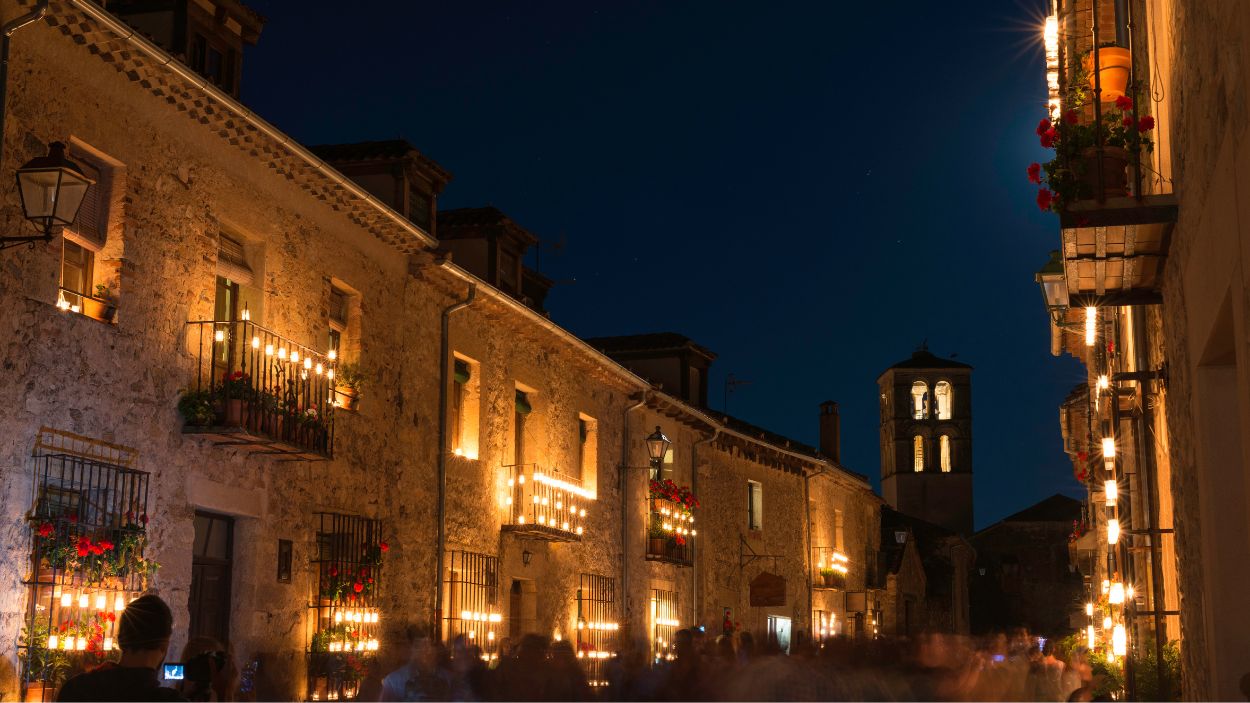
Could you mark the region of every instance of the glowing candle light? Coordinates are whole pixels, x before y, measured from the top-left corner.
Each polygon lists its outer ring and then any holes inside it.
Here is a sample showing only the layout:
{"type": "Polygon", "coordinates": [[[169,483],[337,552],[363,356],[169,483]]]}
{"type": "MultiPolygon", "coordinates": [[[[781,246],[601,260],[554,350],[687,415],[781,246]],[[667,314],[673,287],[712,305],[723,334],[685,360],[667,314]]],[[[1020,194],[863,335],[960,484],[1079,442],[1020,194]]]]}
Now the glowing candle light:
{"type": "Polygon", "coordinates": [[[86,593],[82,593],[79,597],[78,602],[78,608],[85,609],[89,607],[90,601],[89,597],[86,593]]]}
{"type": "Polygon", "coordinates": [[[104,637],[102,646],[105,651],[111,651],[113,648],[113,637],[104,637]]]}
{"type": "Polygon", "coordinates": [[[290,359],[291,363],[298,363],[300,358],[298,351],[292,350],[290,353],[290,359]]]}
{"type": "Polygon", "coordinates": [[[1126,631],[1122,624],[1117,624],[1113,630],[1112,637],[1112,650],[1116,656],[1125,656],[1127,652],[1126,631]]]}
{"type": "Polygon", "coordinates": [[[330,349],[327,354],[327,358],[331,361],[335,361],[337,358],[337,351],[334,349],[330,349]]]}
{"type": "Polygon", "coordinates": [[[224,330],[219,329],[215,331],[214,336],[215,341],[219,343],[224,341],[224,330]]]}
{"type": "Polygon", "coordinates": [[[1107,630],[1111,629],[1112,625],[1112,620],[1109,616],[1105,616],[1103,620],[1102,627],[1103,630],[1107,630]]]}
{"type": "Polygon", "coordinates": [[[1118,495],[1118,487],[1116,479],[1109,479],[1104,482],[1104,493],[1107,507],[1116,507],[1118,495]]]}
{"type": "Polygon", "coordinates": [[[271,344],[265,344],[265,356],[272,356],[274,353],[274,346],[271,344]]]}
{"type": "Polygon", "coordinates": [[[307,370],[311,369],[313,365],[311,357],[305,357],[304,362],[304,368],[307,370]]]}
{"type": "Polygon", "coordinates": [[[1117,605],[1123,604],[1125,596],[1124,585],[1120,581],[1112,583],[1109,595],[1109,599],[1110,603],[1117,605]]]}
{"type": "Polygon", "coordinates": [[[77,637],[75,643],[75,649],[81,651],[86,649],[87,645],[87,638],[83,637],[77,637]]]}
{"type": "Polygon", "coordinates": [[[279,359],[285,360],[287,355],[285,348],[279,347],[278,351],[278,355],[279,359]]]}
{"type": "Polygon", "coordinates": [[[1088,625],[1086,629],[1087,643],[1087,648],[1091,649],[1095,649],[1095,631],[1093,625],[1088,625]]]}
{"type": "Polygon", "coordinates": [[[57,649],[59,642],[58,636],[55,634],[49,634],[47,640],[47,649],[57,649]]]}
{"type": "Polygon", "coordinates": [[[1092,617],[1094,610],[1094,606],[1092,602],[1086,603],[1085,607],[1085,611],[1087,616],[1092,617]]]}
{"type": "Polygon", "coordinates": [[[1114,438],[1110,437],[1104,437],[1101,442],[1102,448],[1102,452],[1104,459],[1114,459],[1116,452],[1114,438]]]}
{"type": "Polygon", "coordinates": [[[73,600],[71,594],[67,592],[63,592],[61,596],[60,603],[61,607],[67,608],[72,606],[73,600]]]}
{"type": "Polygon", "coordinates": [[[123,594],[118,594],[115,600],[114,605],[114,610],[119,612],[125,610],[126,604],[123,594]]]}
{"type": "Polygon", "coordinates": [[[1117,544],[1120,536],[1120,525],[1118,519],[1112,518],[1108,520],[1107,529],[1107,539],[1109,544],[1113,545],[1117,544]]]}
{"type": "Polygon", "coordinates": [[[259,349],[260,345],[260,339],[258,336],[254,336],[251,341],[251,345],[253,349],[259,349]]]}
{"type": "Polygon", "coordinates": [[[95,610],[103,610],[107,608],[107,597],[102,593],[98,594],[95,600],[95,610]]]}
{"type": "Polygon", "coordinates": [[[1091,306],[1085,308],[1085,346],[1094,346],[1096,339],[1097,313],[1097,308],[1091,306]]]}

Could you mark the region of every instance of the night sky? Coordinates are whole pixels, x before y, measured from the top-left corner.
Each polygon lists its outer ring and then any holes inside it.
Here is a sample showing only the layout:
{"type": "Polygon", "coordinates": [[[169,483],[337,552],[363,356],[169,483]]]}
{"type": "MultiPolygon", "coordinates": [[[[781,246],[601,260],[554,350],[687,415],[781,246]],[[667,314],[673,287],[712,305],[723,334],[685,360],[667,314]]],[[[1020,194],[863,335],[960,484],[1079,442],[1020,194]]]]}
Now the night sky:
{"type": "Polygon", "coordinates": [[[1041,46],[1042,0],[769,3],[711,0],[696,2],[428,2],[373,4],[249,0],[270,21],[244,64],[243,101],[305,145],[404,137],[455,175],[439,207],[495,205],[545,241],[540,270],[558,282],[547,301],[554,320],[582,337],[674,330],[716,351],[708,403],[722,410],[726,373],[748,381],[729,397],[730,414],[815,445],[819,401],[838,400],[843,418],[843,461],[879,485],[877,375],[927,340],[930,351],[974,365],[974,472],[977,528],[1057,492],[1082,495],[1061,448],[1057,406],[1084,374],[1074,360],[1051,358],[1045,312],[1033,275],[1059,241],[1056,220],[1037,209],[1024,167],[1045,157],[1033,133],[1046,98],[1041,46]]]}

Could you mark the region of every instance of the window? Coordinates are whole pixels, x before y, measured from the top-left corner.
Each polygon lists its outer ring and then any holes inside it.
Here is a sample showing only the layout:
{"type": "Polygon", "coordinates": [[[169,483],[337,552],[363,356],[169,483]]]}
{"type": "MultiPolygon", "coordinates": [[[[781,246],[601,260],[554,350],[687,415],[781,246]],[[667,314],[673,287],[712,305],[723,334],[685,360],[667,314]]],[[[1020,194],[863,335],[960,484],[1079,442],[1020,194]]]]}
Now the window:
{"type": "Polygon", "coordinates": [[[946,381],[941,381],[936,384],[934,392],[937,404],[937,417],[941,420],[949,420],[952,416],[952,388],[950,383],[946,381]]]}
{"type": "Polygon", "coordinates": [[[951,472],[952,468],[951,448],[950,437],[947,435],[941,435],[940,440],[940,468],[942,472],[951,472]]]}
{"type": "Polygon", "coordinates": [[[453,372],[451,394],[449,400],[449,417],[450,425],[448,437],[449,449],[454,455],[470,459],[477,459],[479,451],[480,364],[457,353],[453,360],[453,372]]]}
{"type": "MultiPolygon", "coordinates": [[[[239,311],[240,289],[239,284],[233,280],[219,275],[216,280],[214,320],[222,322],[232,322],[239,319],[239,311]]],[[[234,350],[234,342],[235,334],[234,325],[217,326],[226,336],[226,343],[218,346],[219,361],[225,364],[227,369],[232,368],[231,357],[234,350]]]]}
{"type": "Polygon", "coordinates": [[[912,386],[911,394],[912,400],[912,417],[915,419],[924,419],[928,416],[929,394],[928,387],[926,383],[922,381],[915,381],[912,386]]]}
{"type": "Polygon", "coordinates": [[[348,308],[349,294],[335,286],[331,285],[329,299],[329,331],[328,350],[332,350],[337,358],[342,355],[342,339],[347,330],[348,320],[348,308]]]}
{"type": "Polygon", "coordinates": [[[499,259],[498,286],[501,290],[507,293],[514,295],[519,294],[518,277],[517,279],[519,266],[517,257],[513,252],[501,251],[499,259]]]}
{"type": "Polygon", "coordinates": [[[580,471],[580,478],[585,488],[593,490],[597,483],[597,421],[585,415],[579,415],[578,422],[578,464],[580,471]]]}
{"type": "Polygon", "coordinates": [[[758,530],[762,529],[762,484],[755,481],[748,481],[748,528],[751,530],[758,530]]]}
{"type": "Polygon", "coordinates": [[[80,150],[75,149],[70,156],[80,168],[83,174],[95,183],[87,188],[72,228],[73,233],[80,239],[85,239],[101,247],[107,238],[107,191],[109,184],[105,173],[88,157],[83,155],[80,150]]]}
{"type": "Polygon", "coordinates": [[[196,511],[194,518],[194,535],[191,585],[188,602],[190,618],[189,632],[191,637],[206,636],[214,638],[223,643],[229,642],[234,520],[229,517],[196,511]]]}
{"type": "Polygon", "coordinates": [[[514,433],[514,451],[513,464],[518,465],[523,464],[525,455],[524,432],[526,417],[533,411],[527,394],[524,390],[516,389],[515,394],[514,433]]]}
{"type": "Polygon", "coordinates": [[[409,220],[429,233],[431,226],[431,212],[432,208],[431,199],[429,195],[421,189],[414,187],[409,190],[409,220]]]}
{"type": "Polygon", "coordinates": [[[82,302],[81,298],[91,294],[91,286],[93,281],[94,255],[92,251],[66,239],[63,243],[63,251],[60,287],[62,291],[59,300],[65,300],[73,310],[76,305],[80,311],[82,302]]]}
{"type": "Polygon", "coordinates": [[[913,465],[914,471],[919,472],[924,471],[925,465],[925,453],[924,440],[922,436],[916,435],[913,439],[913,450],[914,460],[913,465]]]}
{"type": "Polygon", "coordinates": [[[844,552],[844,521],[843,510],[834,508],[834,541],[835,549],[840,552],[844,552]]]}
{"type": "Polygon", "coordinates": [[[450,414],[451,418],[451,428],[450,437],[453,453],[463,456],[463,436],[465,403],[467,392],[467,385],[471,377],[471,372],[468,362],[461,359],[455,359],[454,364],[450,414]]]}

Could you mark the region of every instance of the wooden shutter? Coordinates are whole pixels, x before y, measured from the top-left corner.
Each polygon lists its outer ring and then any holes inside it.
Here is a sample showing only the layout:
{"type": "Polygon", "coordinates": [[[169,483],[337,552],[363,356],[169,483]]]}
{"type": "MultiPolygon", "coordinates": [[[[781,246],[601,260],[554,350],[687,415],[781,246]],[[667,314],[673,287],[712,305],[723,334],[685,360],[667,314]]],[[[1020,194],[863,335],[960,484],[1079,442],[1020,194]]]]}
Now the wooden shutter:
{"type": "Polygon", "coordinates": [[[248,264],[244,247],[239,241],[223,233],[220,235],[218,265],[218,274],[235,282],[246,285],[253,285],[254,277],[252,270],[248,264]]]}

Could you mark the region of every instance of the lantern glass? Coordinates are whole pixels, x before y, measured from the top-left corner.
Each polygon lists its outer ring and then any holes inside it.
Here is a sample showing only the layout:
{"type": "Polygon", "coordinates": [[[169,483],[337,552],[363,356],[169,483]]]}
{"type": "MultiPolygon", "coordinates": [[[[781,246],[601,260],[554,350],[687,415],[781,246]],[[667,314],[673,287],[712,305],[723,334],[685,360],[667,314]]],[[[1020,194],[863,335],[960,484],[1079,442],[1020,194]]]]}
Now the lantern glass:
{"type": "Polygon", "coordinates": [[[655,432],[650,435],[645,439],[649,456],[652,462],[660,462],[666,455],[671,445],[670,440],[664,435],[659,426],[656,426],[655,432]]]}
{"type": "Polygon", "coordinates": [[[39,226],[46,232],[52,228],[72,225],[92,181],[84,176],[78,166],[65,157],[63,144],[55,141],[50,147],[48,156],[33,159],[17,170],[17,181],[25,218],[39,226]]]}

